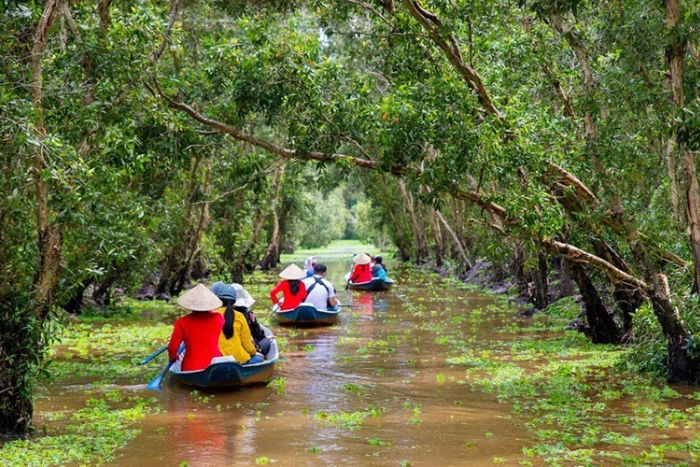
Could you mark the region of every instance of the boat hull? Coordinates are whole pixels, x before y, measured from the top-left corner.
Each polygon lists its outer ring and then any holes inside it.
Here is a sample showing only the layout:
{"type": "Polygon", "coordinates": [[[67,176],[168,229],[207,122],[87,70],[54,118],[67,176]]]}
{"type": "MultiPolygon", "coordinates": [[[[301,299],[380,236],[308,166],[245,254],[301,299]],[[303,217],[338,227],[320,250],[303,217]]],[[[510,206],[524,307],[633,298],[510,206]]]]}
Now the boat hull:
{"type": "MultiPolygon", "coordinates": [[[[229,389],[270,383],[273,378],[275,365],[279,357],[279,351],[276,340],[272,339],[266,362],[246,365],[233,361],[232,357],[220,357],[206,368],[200,371],[179,371],[179,362],[172,366],[169,372],[170,378],[182,385],[206,389],[229,389]],[[229,359],[229,361],[220,361],[229,359]]],[[[272,335],[270,331],[266,329],[266,334],[272,335]]]]}
{"type": "Polygon", "coordinates": [[[319,310],[311,305],[301,305],[294,309],[286,311],[276,311],[275,316],[278,323],[282,325],[311,326],[327,326],[337,323],[340,307],[335,307],[335,309],[323,310],[319,310]]]}
{"type": "Polygon", "coordinates": [[[345,276],[345,279],[349,289],[356,290],[365,290],[370,291],[389,290],[393,286],[394,282],[392,279],[388,279],[384,280],[379,278],[375,278],[369,282],[357,283],[349,282],[350,273],[345,276]]]}

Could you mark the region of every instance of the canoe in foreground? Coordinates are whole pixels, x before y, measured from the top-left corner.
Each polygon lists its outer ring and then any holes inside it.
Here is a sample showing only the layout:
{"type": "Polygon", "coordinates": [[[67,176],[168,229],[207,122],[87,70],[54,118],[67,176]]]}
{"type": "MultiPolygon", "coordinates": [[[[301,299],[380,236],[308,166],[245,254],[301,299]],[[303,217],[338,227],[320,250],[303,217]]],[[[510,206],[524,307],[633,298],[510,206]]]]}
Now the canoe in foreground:
{"type": "Polygon", "coordinates": [[[350,289],[359,290],[387,290],[391,288],[394,283],[392,279],[387,278],[386,280],[379,278],[374,278],[372,281],[359,283],[349,282],[350,272],[345,277],[346,282],[350,289]]]}
{"type": "MultiPolygon", "coordinates": [[[[170,377],[181,384],[205,389],[234,388],[268,383],[273,379],[274,366],[279,357],[279,351],[276,340],[272,338],[270,349],[267,355],[267,360],[256,364],[242,365],[234,360],[233,357],[216,357],[207,368],[197,371],[179,371],[180,366],[178,361],[170,368],[170,377]]],[[[271,335],[270,331],[265,328],[266,334],[271,335]]]]}
{"type": "Polygon", "coordinates": [[[282,325],[315,326],[331,325],[336,324],[341,307],[340,304],[327,310],[319,310],[314,306],[310,304],[303,304],[292,310],[281,311],[277,308],[274,309],[277,322],[282,325]]]}

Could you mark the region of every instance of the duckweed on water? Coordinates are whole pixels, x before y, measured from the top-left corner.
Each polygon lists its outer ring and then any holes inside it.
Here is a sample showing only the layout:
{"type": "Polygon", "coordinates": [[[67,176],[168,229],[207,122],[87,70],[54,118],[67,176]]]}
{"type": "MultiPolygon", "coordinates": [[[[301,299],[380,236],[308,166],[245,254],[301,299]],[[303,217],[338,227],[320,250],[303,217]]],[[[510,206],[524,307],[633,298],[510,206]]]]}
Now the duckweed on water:
{"type": "MultiPolygon", "coordinates": [[[[629,350],[608,346],[592,345],[580,333],[567,332],[552,335],[546,338],[500,341],[457,343],[461,355],[448,358],[448,363],[467,366],[466,373],[473,390],[495,394],[500,401],[511,404],[512,409],[540,441],[536,446],[523,448],[523,453],[532,460],[523,460],[522,465],[533,465],[535,458],[549,466],[597,466],[605,459],[619,459],[626,465],[690,465],[698,461],[700,454],[700,435],[693,435],[700,427],[697,406],[681,410],[669,407],[669,401],[683,397],[676,391],[659,381],[634,373],[624,372],[629,350]],[[672,430],[677,436],[683,429],[692,441],[677,443],[663,442],[668,437],[659,430],[672,430]],[[616,402],[614,407],[604,401],[616,402]],[[674,460],[666,459],[671,452],[674,460]]],[[[530,329],[564,329],[563,323],[574,315],[564,306],[554,316],[534,319],[530,329]]],[[[510,333],[514,325],[509,325],[500,331],[510,333]]],[[[500,458],[495,458],[493,462],[500,463],[500,458]]]]}
{"type": "Polygon", "coordinates": [[[42,435],[26,440],[18,440],[4,444],[0,452],[0,465],[8,467],[49,467],[68,464],[99,465],[114,459],[117,451],[138,434],[140,430],[132,428],[135,423],[152,411],[153,400],[146,400],[139,398],[117,399],[113,393],[107,398],[86,400],[86,407],[68,416],[63,415],[54,417],[46,413],[46,419],[62,420],[66,422],[48,430],[42,435]],[[122,408],[116,408],[112,404],[120,404],[122,408]]]}

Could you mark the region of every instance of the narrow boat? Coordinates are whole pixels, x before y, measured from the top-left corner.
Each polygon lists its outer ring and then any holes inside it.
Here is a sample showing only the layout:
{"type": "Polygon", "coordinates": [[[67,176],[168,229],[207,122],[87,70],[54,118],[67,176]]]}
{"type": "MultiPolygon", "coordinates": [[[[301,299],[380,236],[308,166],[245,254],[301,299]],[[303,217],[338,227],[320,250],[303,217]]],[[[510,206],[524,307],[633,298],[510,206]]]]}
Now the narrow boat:
{"type": "Polygon", "coordinates": [[[372,281],[359,283],[349,282],[350,273],[345,275],[345,280],[347,284],[350,289],[359,290],[370,290],[374,291],[381,290],[388,290],[393,286],[394,282],[393,280],[388,278],[384,280],[380,278],[374,278],[372,281]]]}
{"type": "Polygon", "coordinates": [[[334,307],[324,310],[320,310],[308,303],[304,303],[291,310],[280,311],[278,306],[273,307],[273,311],[278,323],[282,325],[313,326],[321,326],[332,325],[337,322],[341,307],[340,303],[334,307]]]}
{"type": "MultiPolygon", "coordinates": [[[[195,371],[180,371],[180,361],[174,363],[169,371],[172,379],[183,385],[207,389],[229,389],[269,383],[273,377],[274,367],[279,357],[279,349],[275,339],[271,339],[271,346],[264,362],[245,365],[240,365],[232,356],[217,357],[213,359],[211,364],[206,369],[195,371]]],[[[272,336],[271,330],[263,327],[266,334],[272,336]]]]}

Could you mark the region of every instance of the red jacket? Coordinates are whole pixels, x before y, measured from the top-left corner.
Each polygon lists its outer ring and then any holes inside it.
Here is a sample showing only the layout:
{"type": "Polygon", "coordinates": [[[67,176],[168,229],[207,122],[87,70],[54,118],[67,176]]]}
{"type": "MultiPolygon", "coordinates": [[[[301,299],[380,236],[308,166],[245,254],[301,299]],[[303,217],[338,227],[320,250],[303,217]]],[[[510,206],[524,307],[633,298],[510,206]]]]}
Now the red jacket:
{"type": "Polygon", "coordinates": [[[301,304],[306,297],[307,293],[305,284],[301,281],[299,281],[299,290],[296,295],[292,295],[289,286],[289,281],[287,280],[280,281],[271,291],[270,294],[273,304],[277,304],[280,300],[276,297],[281,291],[283,294],[283,302],[282,310],[292,310],[301,304]]]}
{"type": "Polygon", "coordinates": [[[176,359],[180,343],[185,342],[186,351],[181,366],[181,371],[191,371],[205,369],[211,362],[212,358],[222,355],[219,349],[219,339],[224,321],[222,314],[214,312],[193,312],[180,318],[175,322],[173,332],[168,345],[168,351],[170,360],[176,359]]]}
{"type": "Polygon", "coordinates": [[[350,282],[355,283],[362,283],[371,282],[373,279],[371,272],[370,264],[366,264],[362,265],[356,263],[353,267],[349,280],[350,282]]]}

